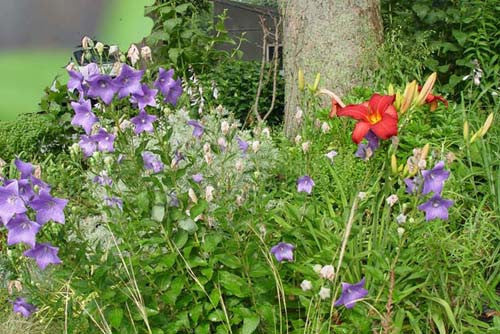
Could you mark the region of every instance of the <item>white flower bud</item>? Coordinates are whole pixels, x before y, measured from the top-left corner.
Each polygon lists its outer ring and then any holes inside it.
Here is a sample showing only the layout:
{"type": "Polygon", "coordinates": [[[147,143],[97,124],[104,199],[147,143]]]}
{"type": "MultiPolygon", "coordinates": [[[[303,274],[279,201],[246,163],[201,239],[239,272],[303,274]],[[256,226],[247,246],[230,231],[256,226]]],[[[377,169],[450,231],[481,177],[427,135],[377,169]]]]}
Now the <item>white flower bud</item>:
{"type": "Polygon", "coordinates": [[[87,50],[93,47],[94,45],[93,41],[88,36],[84,36],[81,42],[82,48],[85,50],[87,50]]]}
{"type": "Polygon", "coordinates": [[[315,119],[314,124],[315,128],[320,129],[322,125],[321,120],[319,119],[315,119]]]}
{"type": "Polygon", "coordinates": [[[113,65],[112,70],[111,68],[110,75],[113,76],[118,76],[122,69],[123,65],[123,63],[119,62],[115,62],[113,65]]]}
{"type": "Polygon", "coordinates": [[[367,193],[365,192],[359,192],[358,194],[358,198],[361,200],[363,200],[367,197],[367,193]]]}
{"type": "Polygon", "coordinates": [[[302,141],[302,137],[299,135],[297,135],[294,140],[297,145],[302,141]]]}
{"type": "Polygon", "coordinates": [[[113,162],[114,162],[114,158],[111,156],[106,156],[104,159],[104,164],[109,167],[112,166],[113,162]]]}
{"type": "Polygon", "coordinates": [[[406,222],[407,218],[407,216],[402,213],[400,214],[396,217],[396,220],[398,224],[402,224],[406,222]]]}
{"type": "Polygon", "coordinates": [[[313,266],[313,269],[315,273],[320,274],[321,271],[323,267],[319,264],[317,264],[313,266]]]}
{"type": "Polygon", "coordinates": [[[236,203],[238,206],[242,206],[244,202],[244,198],[242,196],[238,195],[236,198],[236,203]]]}
{"type": "Polygon", "coordinates": [[[198,201],[198,199],[193,189],[191,187],[188,191],[188,195],[191,200],[193,203],[197,203],[198,201]]]}
{"type": "Polygon", "coordinates": [[[321,278],[330,280],[332,281],[335,275],[335,271],[333,266],[331,265],[326,265],[322,267],[319,274],[321,278]]]}
{"type": "Polygon", "coordinates": [[[306,141],[308,142],[304,142],[302,145],[302,149],[304,153],[308,152],[310,147],[310,141],[306,141]]]}
{"type": "Polygon", "coordinates": [[[151,47],[145,46],[141,48],[141,58],[146,61],[148,62],[152,62],[152,52],[150,48],[151,47]]]}
{"type": "Polygon", "coordinates": [[[136,45],[132,43],[127,53],[127,58],[129,58],[132,65],[134,66],[140,58],[139,53],[139,51],[136,45]]]}
{"type": "Polygon", "coordinates": [[[210,185],[206,187],[205,192],[205,197],[208,202],[210,202],[212,201],[214,197],[213,198],[213,193],[215,189],[210,185]]]}
{"type": "Polygon", "coordinates": [[[252,144],[252,149],[254,153],[255,151],[255,153],[259,151],[260,147],[260,142],[258,141],[253,141],[252,144]]]}
{"type": "Polygon", "coordinates": [[[393,194],[394,195],[390,195],[386,200],[387,203],[391,208],[398,200],[399,199],[397,195],[393,194]]]}
{"type": "Polygon", "coordinates": [[[266,226],[263,224],[262,223],[259,227],[259,232],[264,236],[266,235],[267,231],[266,226]]]}
{"type": "Polygon", "coordinates": [[[221,132],[225,135],[227,135],[230,129],[230,126],[228,122],[226,121],[222,121],[221,124],[221,132]]]}
{"type": "Polygon", "coordinates": [[[331,129],[328,123],[327,122],[323,122],[321,126],[321,129],[323,133],[328,133],[331,129]]]}
{"type": "Polygon", "coordinates": [[[203,150],[205,154],[211,152],[211,148],[209,143],[205,143],[203,146],[203,150]]]}
{"type": "Polygon", "coordinates": [[[300,285],[300,286],[303,291],[308,291],[312,289],[312,284],[311,282],[307,280],[303,280],[301,284],[300,285]]]}
{"type": "Polygon", "coordinates": [[[241,173],[244,169],[244,164],[242,160],[240,159],[239,158],[236,162],[235,167],[237,171],[237,172],[241,173]]]}
{"type": "Polygon", "coordinates": [[[108,54],[111,56],[115,56],[115,57],[119,55],[120,51],[118,46],[116,45],[111,45],[109,48],[108,54]]]}
{"type": "Polygon", "coordinates": [[[119,128],[123,131],[124,131],[129,128],[131,128],[133,124],[129,121],[130,120],[125,119],[119,124],[119,128]]]}
{"type": "Polygon", "coordinates": [[[397,232],[399,237],[401,238],[403,235],[405,231],[405,229],[401,227],[399,227],[398,229],[397,227],[397,232]]]}
{"type": "Polygon", "coordinates": [[[221,137],[219,138],[218,138],[217,142],[221,150],[224,151],[227,147],[227,143],[225,139],[226,138],[221,137]]]}
{"type": "Polygon", "coordinates": [[[331,292],[330,288],[321,287],[321,288],[318,294],[319,294],[320,298],[323,300],[330,298],[331,294],[329,293],[331,292]]]}
{"type": "Polygon", "coordinates": [[[95,46],[95,48],[99,55],[102,55],[104,50],[104,44],[100,42],[97,42],[95,46]]]}

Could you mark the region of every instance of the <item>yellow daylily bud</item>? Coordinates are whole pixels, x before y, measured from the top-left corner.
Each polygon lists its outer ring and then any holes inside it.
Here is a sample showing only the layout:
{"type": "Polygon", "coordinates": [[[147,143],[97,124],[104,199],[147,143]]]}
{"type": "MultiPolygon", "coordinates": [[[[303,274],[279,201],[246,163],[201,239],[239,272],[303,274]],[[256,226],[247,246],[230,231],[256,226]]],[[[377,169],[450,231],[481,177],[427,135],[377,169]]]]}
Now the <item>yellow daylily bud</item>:
{"type": "Polygon", "coordinates": [[[402,172],[405,166],[404,165],[400,165],[398,168],[398,172],[402,172]]]}
{"type": "Polygon", "coordinates": [[[427,143],[423,148],[421,152],[421,156],[420,158],[421,160],[425,160],[428,154],[430,147],[429,143],[427,143]]]}
{"type": "Polygon", "coordinates": [[[394,86],[391,84],[389,84],[388,89],[388,95],[393,95],[395,94],[394,90],[394,86]]]}
{"type": "Polygon", "coordinates": [[[408,163],[404,166],[403,172],[403,176],[407,176],[409,172],[409,168],[408,163]]]}
{"type": "Polygon", "coordinates": [[[470,140],[470,142],[471,144],[477,140],[479,137],[480,139],[480,135],[482,131],[482,128],[481,128],[475,133],[474,133],[470,140]]]}
{"type": "Polygon", "coordinates": [[[437,72],[433,72],[429,77],[422,88],[421,92],[420,93],[414,102],[418,105],[423,105],[428,94],[431,93],[433,87],[435,83],[437,76],[437,72]]]}
{"type": "Polygon", "coordinates": [[[400,109],[400,113],[405,113],[410,107],[416,95],[418,90],[418,86],[416,81],[414,80],[406,86],[403,97],[402,104],[400,109]]]}
{"type": "Polygon", "coordinates": [[[393,173],[393,174],[397,174],[398,172],[397,158],[396,157],[394,154],[392,154],[391,159],[391,169],[393,173]]]}
{"type": "Polygon", "coordinates": [[[463,127],[463,135],[465,141],[466,139],[466,142],[469,138],[469,125],[468,121],[465,121],[463,127]]]}
{"type": "Polygon", "coordinates": [[[317,73],[315,79],[312,89],[312,91],[313,93],[317,91],[318,89],[319,84],[320,82],[321,74],[319,73],[317,73]]]}
{"type": "Polygon", "coordinates": [[[494,118],[493,113],[490,113],[490,114],[486,120],[484,124],[481,128],[479,132],[480,132],[479,137],[483,137],[487,132],[491,126],[494,118]]]}
{"type": "Polygon", "coordinates": [[[305,82],[304,73],[302,69],[299,69],[298,74],[298,86],[299,90],[303,91],[305,87],[305,82]]]}
{"type": "Polygon", "coordinates": [[[398,90],[395,95],[396,96],[395,99],[394,105],[397,110],[401,110],[400,109],[403,99],[403,97],[400,91],[398,90]]]}

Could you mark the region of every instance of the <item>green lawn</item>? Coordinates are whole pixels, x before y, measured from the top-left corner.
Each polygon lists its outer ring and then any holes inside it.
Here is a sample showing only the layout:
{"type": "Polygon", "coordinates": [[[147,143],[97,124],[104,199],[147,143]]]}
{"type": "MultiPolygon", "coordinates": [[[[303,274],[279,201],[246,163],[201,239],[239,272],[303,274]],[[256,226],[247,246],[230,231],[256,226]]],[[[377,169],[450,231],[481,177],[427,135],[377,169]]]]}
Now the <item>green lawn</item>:
{"type": "MultiPolygon", "coordinates": [[[[64,75],[64,67],[69,62],[72,50],[57,49],[37,50],[12,50],[0,52],[0,71],[1,75],[0,86],[0,120],[11,120],[21,113],[37,111],[39,101],[45,87],[50,85],[55,77],[59,75],[64,75]]],[[[125,51],[131,43],[141,41],[149,32],[152,26],[152,20],[144,17],[144,6],[151,4],[154,0],[121,0],[108,2],[105,15],[98,33],[96,37],[107,43],[119,45],[125,51]]]]}

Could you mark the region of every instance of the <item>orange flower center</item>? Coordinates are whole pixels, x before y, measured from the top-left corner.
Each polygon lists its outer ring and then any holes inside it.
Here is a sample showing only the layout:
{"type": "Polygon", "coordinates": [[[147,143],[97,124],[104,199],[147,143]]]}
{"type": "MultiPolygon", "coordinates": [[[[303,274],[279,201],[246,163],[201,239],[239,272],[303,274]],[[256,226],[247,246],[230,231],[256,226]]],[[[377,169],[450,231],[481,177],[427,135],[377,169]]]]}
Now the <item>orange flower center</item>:
{"type": "Polygon", "coordinates": [[[373,125],[381,121],[382,120],[382,116],[377,112],[371,112],[367,117],[368,121],[373,125]]]}

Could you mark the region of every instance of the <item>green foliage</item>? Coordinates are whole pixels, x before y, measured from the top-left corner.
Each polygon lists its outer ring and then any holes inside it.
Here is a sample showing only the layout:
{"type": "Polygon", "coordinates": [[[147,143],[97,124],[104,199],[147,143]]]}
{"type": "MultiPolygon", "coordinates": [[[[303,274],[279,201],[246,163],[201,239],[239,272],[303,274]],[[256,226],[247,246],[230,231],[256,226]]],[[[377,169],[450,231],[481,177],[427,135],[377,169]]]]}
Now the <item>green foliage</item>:
{"type": "Polygon", "coordinates": [[[393,0],[383,0],[384,21],[388,30],[389,38],[383,58],[382,66],[387,66],[395,71],[402,71],[410,78],[415,72],[434,71],[438,72],[445,91],[458,98],[460,91],[476,91],[468,98],[473,99],[480,95],[483,103],[494,100],[498,90],[500,67],[498,55],[500,51],[500,33],[498,29],[498,18],[500,14],[500,8],[496,0],[469,0],[465,1],[435,0],[423,0],[410,4],[393,0]],[[474,73],[477,77],[478,70],[481,70],[480,82],[474,83],[474,73]],[[386,61],[385,56],[391,57],[393,61],[386,61]],[[393,57],[399,55],[399,61],[393,57]],[[467,76],[466,80],[462,79],[467,76]]]}
{"type": "Polygon", "coordinates": [[[193,3],[189,1],[180,0],[176,1],[162,1],[158,0],[153,5],[146,8],[145,14],[153,18],[154,24],[151,35],[146,38],[147,44],[151,46],[154,51],[154,57],[159,65],[175,68],[187,77],[188,69],[193,69],[196,74],[204,73],[214,65],[231,56],[227,51],[223,51],[215,48],[223,44],[237,44],[229,36],[224,25],[225,15],[220,16],[214,23],[208,6],[201,2],[193,3]]]}
{"type": "MultiPolygon", "coordinates": [[[[211,71],[199,77],[203,90],[203,97],[210,104],[215,106],[220,104],[233,112],[238,119],[244,121],[250,113],[255,104],[259,82],[261,63],[256,61],[247,61],[232,60],[221,63],[211,71]],[[215,87],[217,91],[217,98],[214,97],[214,91],[215,87]]],[[[268,63],[265,68],[263,83],[259,99],[258,109],[261,114],[267,113],[272,104],[273,92],[272,64],[268,63]]],[[[283,119],[284,101],[284,77],[278,74],[277,77],[276,96],[274,106],[268,120],[272,124],[278,124],[283,119]]]]}

